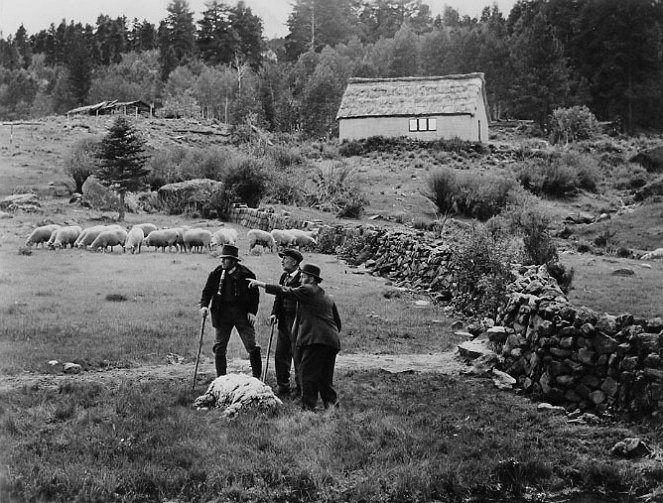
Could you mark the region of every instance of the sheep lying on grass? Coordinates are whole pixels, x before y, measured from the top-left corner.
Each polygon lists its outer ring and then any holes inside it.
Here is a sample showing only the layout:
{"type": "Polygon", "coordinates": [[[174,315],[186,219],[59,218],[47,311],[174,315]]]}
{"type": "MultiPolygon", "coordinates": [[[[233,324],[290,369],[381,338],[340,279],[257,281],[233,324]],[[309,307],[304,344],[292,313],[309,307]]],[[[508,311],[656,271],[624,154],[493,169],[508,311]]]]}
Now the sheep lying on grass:
{"type": "Polygon", "coordinates": [[[49,224],[35,228],[31,233],[25,242],[25,246],[30,246],[33,244],[37,245],[41,244],[43,248],[44,243],[48,243],[55,230],[59,229],[61,226],[57,224],[49,224]]]}
{"type": "Polygon", "coordinates": [[[263,411],[272,411],[283,405],[282,401],[274,394],[271,388],[258,379],[244,374],[228,374],[217,378],[211,383],[204,394],[195,399],[193,406],[197,409],[225,408],[223,415],[227,417],[233,417],[243,409],[257,409],[263,411]]]}
{"type": "Polygon", "coordinates": [[[270,233],[259,229],[252,229],[247,232],[247,237],[249,241],[249,252],[251,252],[255,246],[260,245],[264,248],[270,250],[270,252],[274,252],[275,247],[275,243],[274,239],[270,233]]]}

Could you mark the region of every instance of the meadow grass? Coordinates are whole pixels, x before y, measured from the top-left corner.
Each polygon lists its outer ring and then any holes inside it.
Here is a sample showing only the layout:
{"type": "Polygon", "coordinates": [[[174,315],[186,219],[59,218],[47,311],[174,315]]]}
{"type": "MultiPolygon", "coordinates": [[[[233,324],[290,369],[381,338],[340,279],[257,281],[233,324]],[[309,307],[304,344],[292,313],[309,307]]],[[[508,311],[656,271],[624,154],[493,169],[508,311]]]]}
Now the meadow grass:
{"type": "MultiPolygon", "coordinates": [[[[165,362],[167,353],[175,353],[190,361],[195,359],[200,329],[198,306],[200,294],[208,275],[220,262],[208,254],[187,254],[144,251],[139,256],[117,252],[104,254],[75,249],[56,250],[34,249],[32,255],[21,255],[16,252],[23,240],[15,236],[0,251],[1,268],[0,277],[0,373],[14,374],[24,371],[49,371],[48,360],[73,361],[89,368],[165,362]]],[[[306,253],[306,260],[320,264],[324,277],[323,287],[336,299],[343,322],[342,345],[345,352],[398,353],[438,352],[453,349],[462,339],[452,333],[442,305],[416,306],[415,301],[428,296],[397,290],[381,278],[359,273],[332,256],[306,253]]],[[[277,282],[281,272],[280,259],[276,254],[247,255],[247,244],[240,240],[243,262],[262,280],[277,282]]],[[[257,330],[258,342],[265,347],[269,336],[268,322],[274,298],[263,293],[258,314],[257,330]]],[[[238,337],[232,337],[229,349],[229,357],[244,356],[245,352],[238,337]]],[[[211,354],[214,330],[208,325],[204,346],[205,354],[211,354]]]]}
{"type": "Polygon", "coordinates": [[[496,391],[488,380],[413,373],[375,371],[347,371],[336,376],[343,398],[342,408],[331,413],[303,413],[290,401],[276,414],[247,413],[234,420],[224,420],[218,410],[196,411],[190,408],[196,394],[181,382],[124,383],[112,389],[91,383],[65,383],[56,391],[29,387],[0,393],[0,466],[0,499],[4,502],[35,501],[165,501],[340,502],[488,501],[514,501],[523,496],[572,489],[616,494],[626,492],[637,495],[652,489],[662,472],[654,460],[624,461],[609,457],[610,446],[633,433],[620,426],[591,427],[567,422],[566,416],[537,410],[535,405],[511,393],[496,391]]]}

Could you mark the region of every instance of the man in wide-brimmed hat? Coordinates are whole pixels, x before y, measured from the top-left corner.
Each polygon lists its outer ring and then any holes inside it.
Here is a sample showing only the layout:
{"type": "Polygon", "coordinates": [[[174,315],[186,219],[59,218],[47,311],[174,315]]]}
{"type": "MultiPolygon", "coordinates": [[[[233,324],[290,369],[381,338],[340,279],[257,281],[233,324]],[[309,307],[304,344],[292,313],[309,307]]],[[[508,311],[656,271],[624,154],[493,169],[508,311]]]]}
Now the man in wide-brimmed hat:
{"type": "Polygon", "coordinates": [[[267,293],[295,300],[297,304],[297,312],[293,328],[299,360],[299,376],[302,394],[302,407],[306,410],[314,410],[318,399],[319,394],[326,409],[338,405],[337,394],[333,387],[333,378],[336,356],[340,348],[340,339],[341,321],[335,302],[319,285],[322,280],[319,266],[312,264],[303,264],[301,268],[301,285],[295,288],[274,284],[268,284],[254,279],[248,281],[250,286],[264,288],[267,293]]]}
{"type": "MultiPolygon", "coordinates": [[[[289,396],[291,392],[290,385],[290,377],[291,363],[294,359],[295,385],[294,396],[300,396],[301,392],[298,380],[298,374],[299,364],[297,358],[294,335],[292,331],[292,327],[295,319],[297,303],[294,299],[282,296],[275,296],[271,317],[272,324],[278,320],[278,335],[275,353],[275,368],[277,384],[277,395],[282,398],[289,396]]],[[[301,273],[299,266],[303,259],[302,253],[295,249],[286,249],[278,253],[281,258],[281,266],[284,271],[279,280],[279,285],[295,288],[301,285],[301,273]]]]}
{"type": "Polygon", "coordinates": [[[213,349],[217,376],[225,375],[227,366],[226,351],[233,327],[235,327],[248,353],[253,377],[261,378],[262,366],[260,347],[256,342],[254,326],[259,303],[259,292],[255,289],[249,288],[247,280],[255,279],[255,274],[246,267],[240,264],[239,252],[237,246],[227,244],[222,246],[221,259],[221,264],[210,273],[202,293],[200,303],[200,311],[202,316],[206,316],[211,300],[211,307],[212,323],[216,330],[216,337],[213,349]]]}

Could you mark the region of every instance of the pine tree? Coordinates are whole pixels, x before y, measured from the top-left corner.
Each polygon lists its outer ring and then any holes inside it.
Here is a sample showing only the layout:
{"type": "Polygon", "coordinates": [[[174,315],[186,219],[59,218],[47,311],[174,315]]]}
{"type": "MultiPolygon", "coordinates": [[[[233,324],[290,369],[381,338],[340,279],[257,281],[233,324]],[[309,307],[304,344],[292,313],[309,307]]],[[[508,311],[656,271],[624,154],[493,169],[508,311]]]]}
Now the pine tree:
{"type": "Polygon", "coordinates": [[[136,130],[126,117],[120,116],[115,121],[106,136],[102,139],[98,155],[100,162],[100,167],[97,175],[101,183],[116,191],[120,199],[118,220],[123,222],[125,214],[125,193],[141,190],[146,186],[144,179],[149,173],[149,169],[144,168],[147,158],[144,154],[145,142],[138,134],[136,130]]]}

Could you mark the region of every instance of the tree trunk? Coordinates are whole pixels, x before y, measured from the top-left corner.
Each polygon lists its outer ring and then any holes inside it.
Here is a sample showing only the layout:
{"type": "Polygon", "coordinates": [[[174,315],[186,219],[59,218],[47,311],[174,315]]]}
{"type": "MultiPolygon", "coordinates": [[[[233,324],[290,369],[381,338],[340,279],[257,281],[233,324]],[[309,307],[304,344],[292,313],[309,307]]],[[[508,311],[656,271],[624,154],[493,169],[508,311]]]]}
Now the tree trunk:
{"type": "Polygon", "coordinates": [[[119,196],[118,218],[118,221],[123,222],[125,217],[125,193],[120,191],[119,196]]]}

